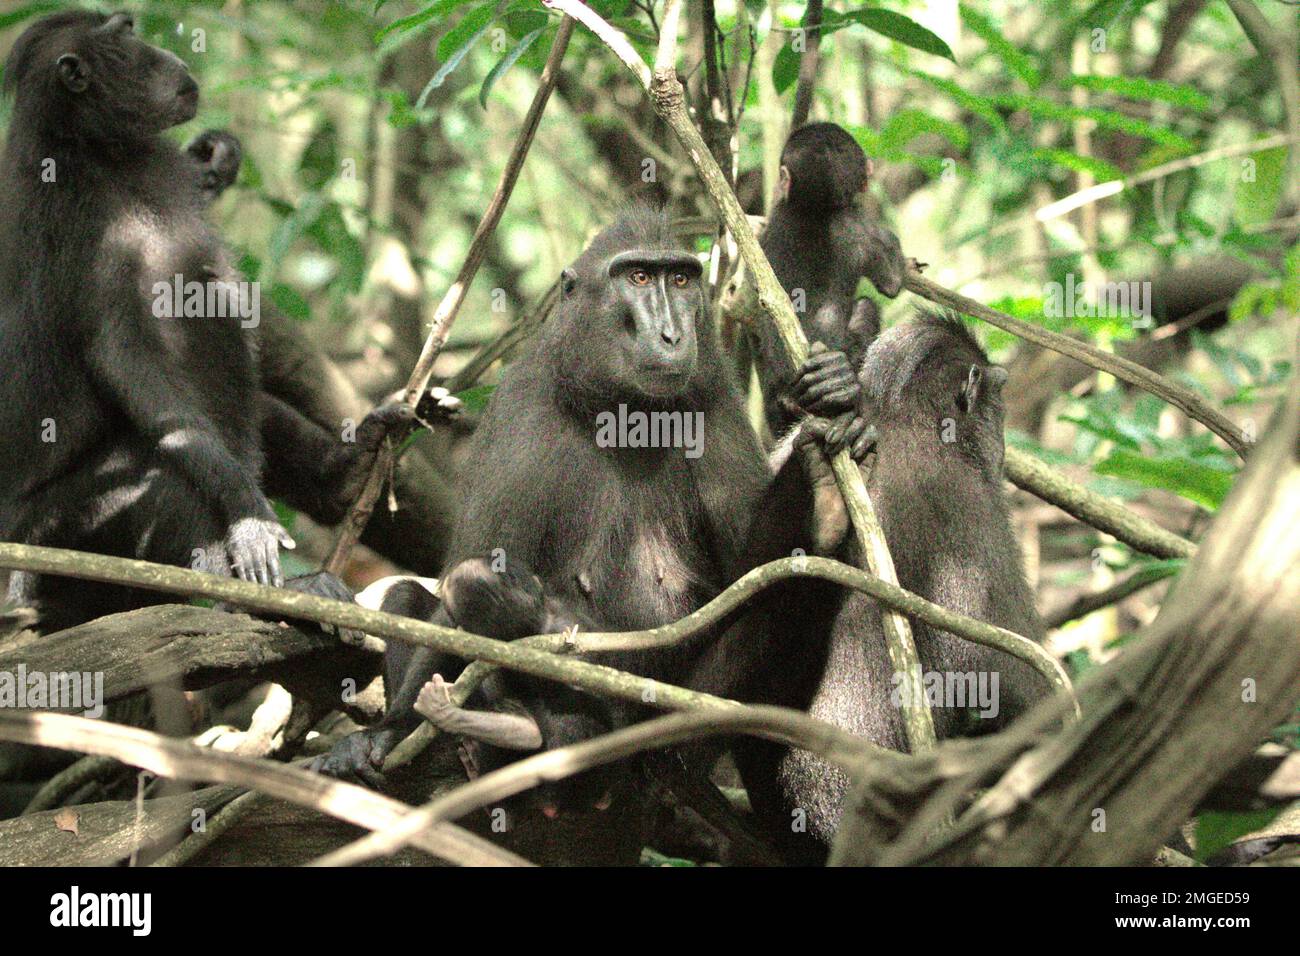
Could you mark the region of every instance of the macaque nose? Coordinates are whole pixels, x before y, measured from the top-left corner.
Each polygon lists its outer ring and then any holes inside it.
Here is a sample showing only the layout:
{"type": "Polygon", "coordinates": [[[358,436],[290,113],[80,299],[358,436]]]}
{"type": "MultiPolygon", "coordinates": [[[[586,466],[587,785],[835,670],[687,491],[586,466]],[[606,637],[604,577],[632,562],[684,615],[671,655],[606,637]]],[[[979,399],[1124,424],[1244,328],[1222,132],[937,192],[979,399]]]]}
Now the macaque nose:
{"type": "Polygon", "coordinates": [[[192,76],[186,74],[182,80],[177,94],[182,97],[198,94],[199,88],[192,76]]]}

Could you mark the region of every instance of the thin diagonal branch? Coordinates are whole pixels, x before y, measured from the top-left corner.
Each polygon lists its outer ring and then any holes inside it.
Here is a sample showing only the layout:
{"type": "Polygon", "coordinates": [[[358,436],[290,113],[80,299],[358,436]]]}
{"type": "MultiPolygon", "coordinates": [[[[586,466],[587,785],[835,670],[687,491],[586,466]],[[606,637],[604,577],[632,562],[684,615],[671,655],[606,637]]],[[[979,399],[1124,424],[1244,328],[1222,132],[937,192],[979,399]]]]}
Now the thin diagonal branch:
{"type": "MultiPolygon", "coordinates": [[[[428,386],[433,367],[487,250],[489,242],[509,200],[548,101],[558,79],[559,71],[573,28],[573,21],[566,17],[560,23],[537,89],[495,192],[473,236],[464,262],[455,280],[437,307],[428,336],[406,386],[404,401],[414,409],[428,386]]],[[[385,480],[395,461],[394,441],[390,439],[380,449],[357,501],[352,506],[340,527],[338,538],[324,568],[336,574],[341,573],[351,551],[367,525],[385,480]]]]}

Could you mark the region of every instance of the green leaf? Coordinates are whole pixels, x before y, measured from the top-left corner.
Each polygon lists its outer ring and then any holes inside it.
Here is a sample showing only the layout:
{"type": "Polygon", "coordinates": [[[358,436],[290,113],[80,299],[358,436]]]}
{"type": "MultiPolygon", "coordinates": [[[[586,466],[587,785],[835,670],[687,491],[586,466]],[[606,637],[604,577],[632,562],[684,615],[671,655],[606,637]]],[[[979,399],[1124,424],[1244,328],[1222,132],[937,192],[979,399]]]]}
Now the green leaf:
{"type": "Polygon", "coordinates": [[[484,33],[497,14],[500,5],[486,0],[465,14],[460,21],[438,40],[435,52],[439,62],[445,62],[458,54],[464,55],[467,46],[484,33]]]}
{"type": "Polygon", "coordinates": [[[997,131],[1002,132],[1006,131],[1006,123],[992,100],[987,97],[967,92],[954,82],[945,78],[937,77],[919,70],[903,70],[905,74],[910,75],[932,86],[948,95],[958,106],[982,118],[997,131]]]}
{"type": "Polygon", "coordinates": [[[271,290],[271,300],[278,310],[292,318],[302,321],[310,320],[311,314],[310,306],[304,297],[291,287],[282,283],[276,283],[271,290]]]}
{"type": "Polygon", "coordinates": [[[497,385],[478,385],[466,389],[456,394],[463,404],[466,412],[477,413],[485,409],[491,396],[496,389],[497,385]]]}
{"type": "Polygon", "coordinates": [[[284,219],[272,234],[263,265],[261,282],[273,282],[278,273],[283,260],[292,246],[315,222],[325,210],[327,202],[319,193],[307,192],[301,199],[298,204],[284,219]]]}
{"type": "Polygon", "coordinates": [[[1081,119],[1090,119],[1102,128],[1127,133],[1190,153],[1195,147],[1189,140],[1162,127],[1109,110],[1093,107],[1078,107],[1058,103],[1044,98],[1020,94],[1003,94],[991,97],[991,101],[998,106],[1012,110],[1025,110],[1037,118],[1071,122],[1081,119]]]}
{"type": "Polygon", "coordinates": [[[386,37],[396,33],[406,33],[429,24],[436,19],[450,13],[470,0],[438,0],[417,13],[394,21],[379,31],[374,38],[376,44],[382,43],[386,37]]]}
{"type": "Polygon", "coordinates": [[[498,6],[489,2],[481,5],[468,12],[457,25],[441,38],[437,46],[437,56],[442,64],[418,97],[416,104],[417,110],[424,107],[430,94],[442,84],[489,28],[496,17],[498,6]]]}
{"type": "Polygon", "coordinates": [[[1229,846],[1239,838],[1262,829],[1275,819],[1282,809],[1278,807],[1254,811],[1232,812],[1206,812],[1198,815],[1195,822],[1195,835],[1196,857],[1198,861],[1205,862],[1229,846]]]}
{"type": "Polygon", "coordinates": [[[311,190],[319,189],[339,172],[338,137],[337,129],[331,121],[326,120],[313,136],[304,150],[299,165],[299,175],[304,185],[311,190]]]}
{"type": "Polygon", "coordinates": [[[545,30],[545,25],[525,35],[490,71],[485,78],[480,89],[479,100],[481,108],[486,108],[486,102],[491,89],[498,79],[508,71],[528,49],[542,34],[545,30]]]}
{"type": "Polygon", "coordinates": [[[551,21],[546,13],[535,8],[536,0],[527,0],[528,7],[524,9],[515,9],[519,4],[512,4],[506,11],[502,19],[507,32],[513,39],[520,40],[530,33],[540,30],[545,30],[551,21]]]}
{"type": "Polygon", "coordinates": [[[329,254],[339,267],[338,281],[346,291],[355,293],[360,291],[366,275],[366,259],[364,247],[359,238],[349,229],[343,216],[341,207],[336,203],[329,203],[305,231],[321,250],[329,254]]]}
{"type": "Polygon", "coordinates": [[[26,19],[37,15],[55,11],[61,8],[64,4],[55,0],[39,0],[0,15],[0,30],[9,28],[26,19]]]}
{"type": "Polygon", "coordinates": [[[955,57],[946,42],[931,31],[902,14],[875,7],[866,7],[837,14],[828,10],[824,17],[824,22],[831,24],[841,20],[850,20],[909,47],[956,62],[955,57]]]}
{"type": "Polygon", "coordinates": [[[1077,33],[1090,31],[1096,29],[1108,29],[1123,16],[1136,17],[1145,6],[1153,0],[1098,0],[1060,30],[1060,36],[1072,36],[1077,33]]]}
{"type": "Polygon", "coordinates": [[[1103,160],[1092,157],[1086,157],[1062,149],[1036,148],[1030,153],[1034,157],[1050,165],[1060,166],[1072,171],[1089,173],[1100,182],[1104,182],[1123,178],[1122,172],[1115,166],[1103,160]]]}
{"type": "Polygon", "coordinates": [[[790,44],[784,42],[778,52],[773,64],[772,73],[772,81],[777,93],[782,95],[797,80],[801,56],[793,50],[790,44]]]}
{"type": "Polygon", "coordinates": [[[959,8],[962,22],[983,40],[1004,65],[1023,80],[1032,89],[1036,89],[1041,85],[1042,79],[1040,71],[1034,66],[1030,57],[1004,38],[985,15],[976,11],[964,2],[959,8]]]}
{"type": "Polygon", "coordinates": [[[905,109],[895,114],[880,132],[880,148],[891,152],[901,149],[922,133],[936,133],[947,139],[960,150],[964,150],[969,142],[969,135],[965,127],[959,123],[941,119],[921,110],[905,109]]]}
{"type": "Polygon", "coordinates": [[[1153,458],[1135,451],[1117,448],[1103,461],[1094,466],[1094,473],[1124,478],[1149,487],[1160,488],[1171,491],[1211,511],[1217,510],[1232,487],[1234,474],[1196,462],[1178,458],[1153,458]]]}
{"type": "Polygon", "coordinates": [[[1235,198],[1235,218],[1238,225],[1247,226],[1272,221],[1282,197],[1286,174],[1286,147],[1280,147],[1275,149],[1264,150],[1232,162],[1237,167],[1235,198]],[[1251,179],[1244,178],[1246,171],[1251,173],[1251,179]]]}
{"type": "Polygon", "coordinates": [[[1208,110],[1211,104],[1209,97],[1190,85],[1169,83],[1140,77],[1129,77],[1086,75],[1070,76],[1068,83],[1098,92],[1106,92],[1132,99],[1167,102],[1177,106],[1198,111],[1208,110]]]}

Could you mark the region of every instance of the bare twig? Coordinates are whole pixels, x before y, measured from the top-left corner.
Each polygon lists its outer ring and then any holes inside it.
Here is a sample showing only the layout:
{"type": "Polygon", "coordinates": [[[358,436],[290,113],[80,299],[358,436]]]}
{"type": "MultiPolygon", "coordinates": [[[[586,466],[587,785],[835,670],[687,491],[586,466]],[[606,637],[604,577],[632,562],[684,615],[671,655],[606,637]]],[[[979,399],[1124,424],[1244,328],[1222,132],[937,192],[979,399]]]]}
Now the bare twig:
{"type": "MultiPolygon", "coordinates": [[[[559,26],[536,92],[495,192],[473,236],[464,262],[455,280],[436,309],[429,334],[407,384],[404,399],[413,409],[427,388],[434,364],[487,250],[488,244],[508,202],[548,100],[559,76],[559,69],[573,29],[573,22],[566,17],[559,26]]],[[[381,447],[361,493],[343,521],[334,547],[324,568],[337,574],[345,567],[349,554],[367,525],[386,478],[394,463],[395,454],[392,439],[381,447]]]]}
{"type": "Polygon", "coordinates": [[[447,383],[447,389],[455,394],[473,385],[484,372],[497,360],[504,357],[510,350],[528,338],[539,329],[559,298],[559,281],[552,284],[532,311],[520,319],[496,339],[485,344],[464,367],[459,370],[447,383]]]}
{"type": "MultiPolygon", "coordinates": [[[[962,615],[848,565],[829,559],[809,556],[776,560],[753,569],[700,609],[674,622],[642,631],[542,635],[523,639],[527,646],[578,654],[586,654],[664,648],[677,645],[716,624],[761,591],[789,578],[813,578],[829,581],[870,595],[885,605],[935,627],[977,643],[1017,657],[1036,669],[1056,692],[1071,695],[1070,681],[1057,661],[1036,642],[1001,627],[962,615]]],[[[474,675],[474,686],[490,669],[490,665],[472,664],[462,676],[474,675]]]]}
{"type": "Polygon", "coordinates": [[[1116,584],[1099,592],[1081,595],[1062,608],[1044,616],[1044,625],[1049,629],[1056,629],[1067,623],[1117,603],[1127,597],[1177,573],[1177,569],[1169,566],[1140,568],[1116,584]]]}
{"type": "Polygon", "coordinates": [[[1089,344],[1012,317],[944,287],[912,269],[905,274],[904,285],[910,291],[930,301],[984,321],[1027,340],[1075,359],[1091,367],[1110,373],[1119,379],[1153,394],[1174,405],[1218,435],[1243,459],[1249,447],[1238,426],[1194,392],[1135,362],[1097,348],[1089,344]]]}
{"type": "Polygon", "coordinates": [[[791,124],[791,129],[796,129],[805,124],[809,116],[817,77],[823,6],[823,0],[808,0],[801,27],[804,31],[803,39],[805,44],[801,57],[791,124]]]}
{"type": "MultiPolygon", "coordinates": [[[[1109,180],[1072,193],[1036,210],[1033,215],[1041,222],[1060,217],[1083,206],[1120,193],[1132,187],[1159,180],[1179,172],[1197,168],[1208,163],[1238,155],[1249,154],[1300,142],[1300,136],[1278,134],[1253,141],[1231,144],[1169,162],[1119,180],[1109,180]]],[[[997,232],[1006,231],[1010,226],[1003,226],[997,232]]]]}
{"type": "Polygon", "coordinates": [[[260,792],[252,790],[241,794],[207,820],[204,830],[191,832],[173,848],[148,865],[155,867],[176,867],[186,865],[259,805],[265,798],[260,792]]]}

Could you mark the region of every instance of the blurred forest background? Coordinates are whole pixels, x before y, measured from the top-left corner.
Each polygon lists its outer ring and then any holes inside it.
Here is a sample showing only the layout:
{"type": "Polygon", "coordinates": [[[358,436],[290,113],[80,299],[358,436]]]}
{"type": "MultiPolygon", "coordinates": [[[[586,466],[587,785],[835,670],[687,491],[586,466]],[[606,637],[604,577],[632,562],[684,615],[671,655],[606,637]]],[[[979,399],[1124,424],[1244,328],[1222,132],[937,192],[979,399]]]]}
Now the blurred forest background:
{"type": "MultiPolygon", "coordinates": [[[[876,162],[871,201],[933,280],[1021,318],[1081,337],[1158,369],[1222,406],[1249,439],[1262,432],[1294,369],[1300,295],[1296,165],[1300,94],[1297,78],[1297,6],[1282,0],[892,1],[875,8],[837,0],[822,11],[821,66],[810,115],[846,126],[876,162]],[[1068,317],[1049,307],[1054,288],[1149,280],[1151,316],[1068,317]],[[1104,183],[1080,202],[1053,205],[1104,183]]],[[[300,340],[328,355],[312,383],[366,407],[406,383],[437,303],[454,279],[520,127],[559,18],[535,0],[147,0],[114,5],[136,13],[137,33],[185,58],[203,90],[199,118],[173,134],[182,142],[208,127],[230,128],[244,143],[243,172],[212,213],[219,228],[300,340]]],[[[509,330],[535,316],[558,273],[620,206],[654,179],[701,253],[712,247],[717,219],[691,167],[628,73],[586,30],[578,29],[515,192],[434,373],[468,402],[461,423],[418,438],[432,509],[403,565],[434,574],[454,496],[456,452],[513,347],[509,330]]],[[[1195,537],[1218,509],[1241,463],[1222,443],[1174,409],[1071,360],[979,323],[980,339],[1009,370],[1008,441],[1181,534],[1195,537]]],[[[726,119],[738,121],[732,168],[748,211],[761,215],[793,110],[805,5],[775,0],[688,0],[678,66],[699,120],[709,117],[704,50],[717,50],[726,119]]],[[[1050,645],[1076,675],[1108,657],[1137,627],[1150,621],[1183,561],[1150,559],[1018,491],[1015,511],[1040,609],[1055,628],[1050,645]],[[1101,592],[1103,606],[1089,613],[1081,600],[1101,592]]],[[[590,6],[625,31],[649,62],[661,12],[654,0],[592,0],[590,6]]],[[[69,4],[0,2],[0,55],[31,19],[69,4]]],[[[317,566],[331,533],[287,514],[301,547],[294,559],[317,566]]],[[[363,550],[350,571],[358,585],[395,566],[363,550]]],[[[909,295],[881,303],[887,324],[909,313],[917,302],[909,295]]],[[[1300,725],[1280,727],[1277,739],[1296,747],[1300,725]]]]}

